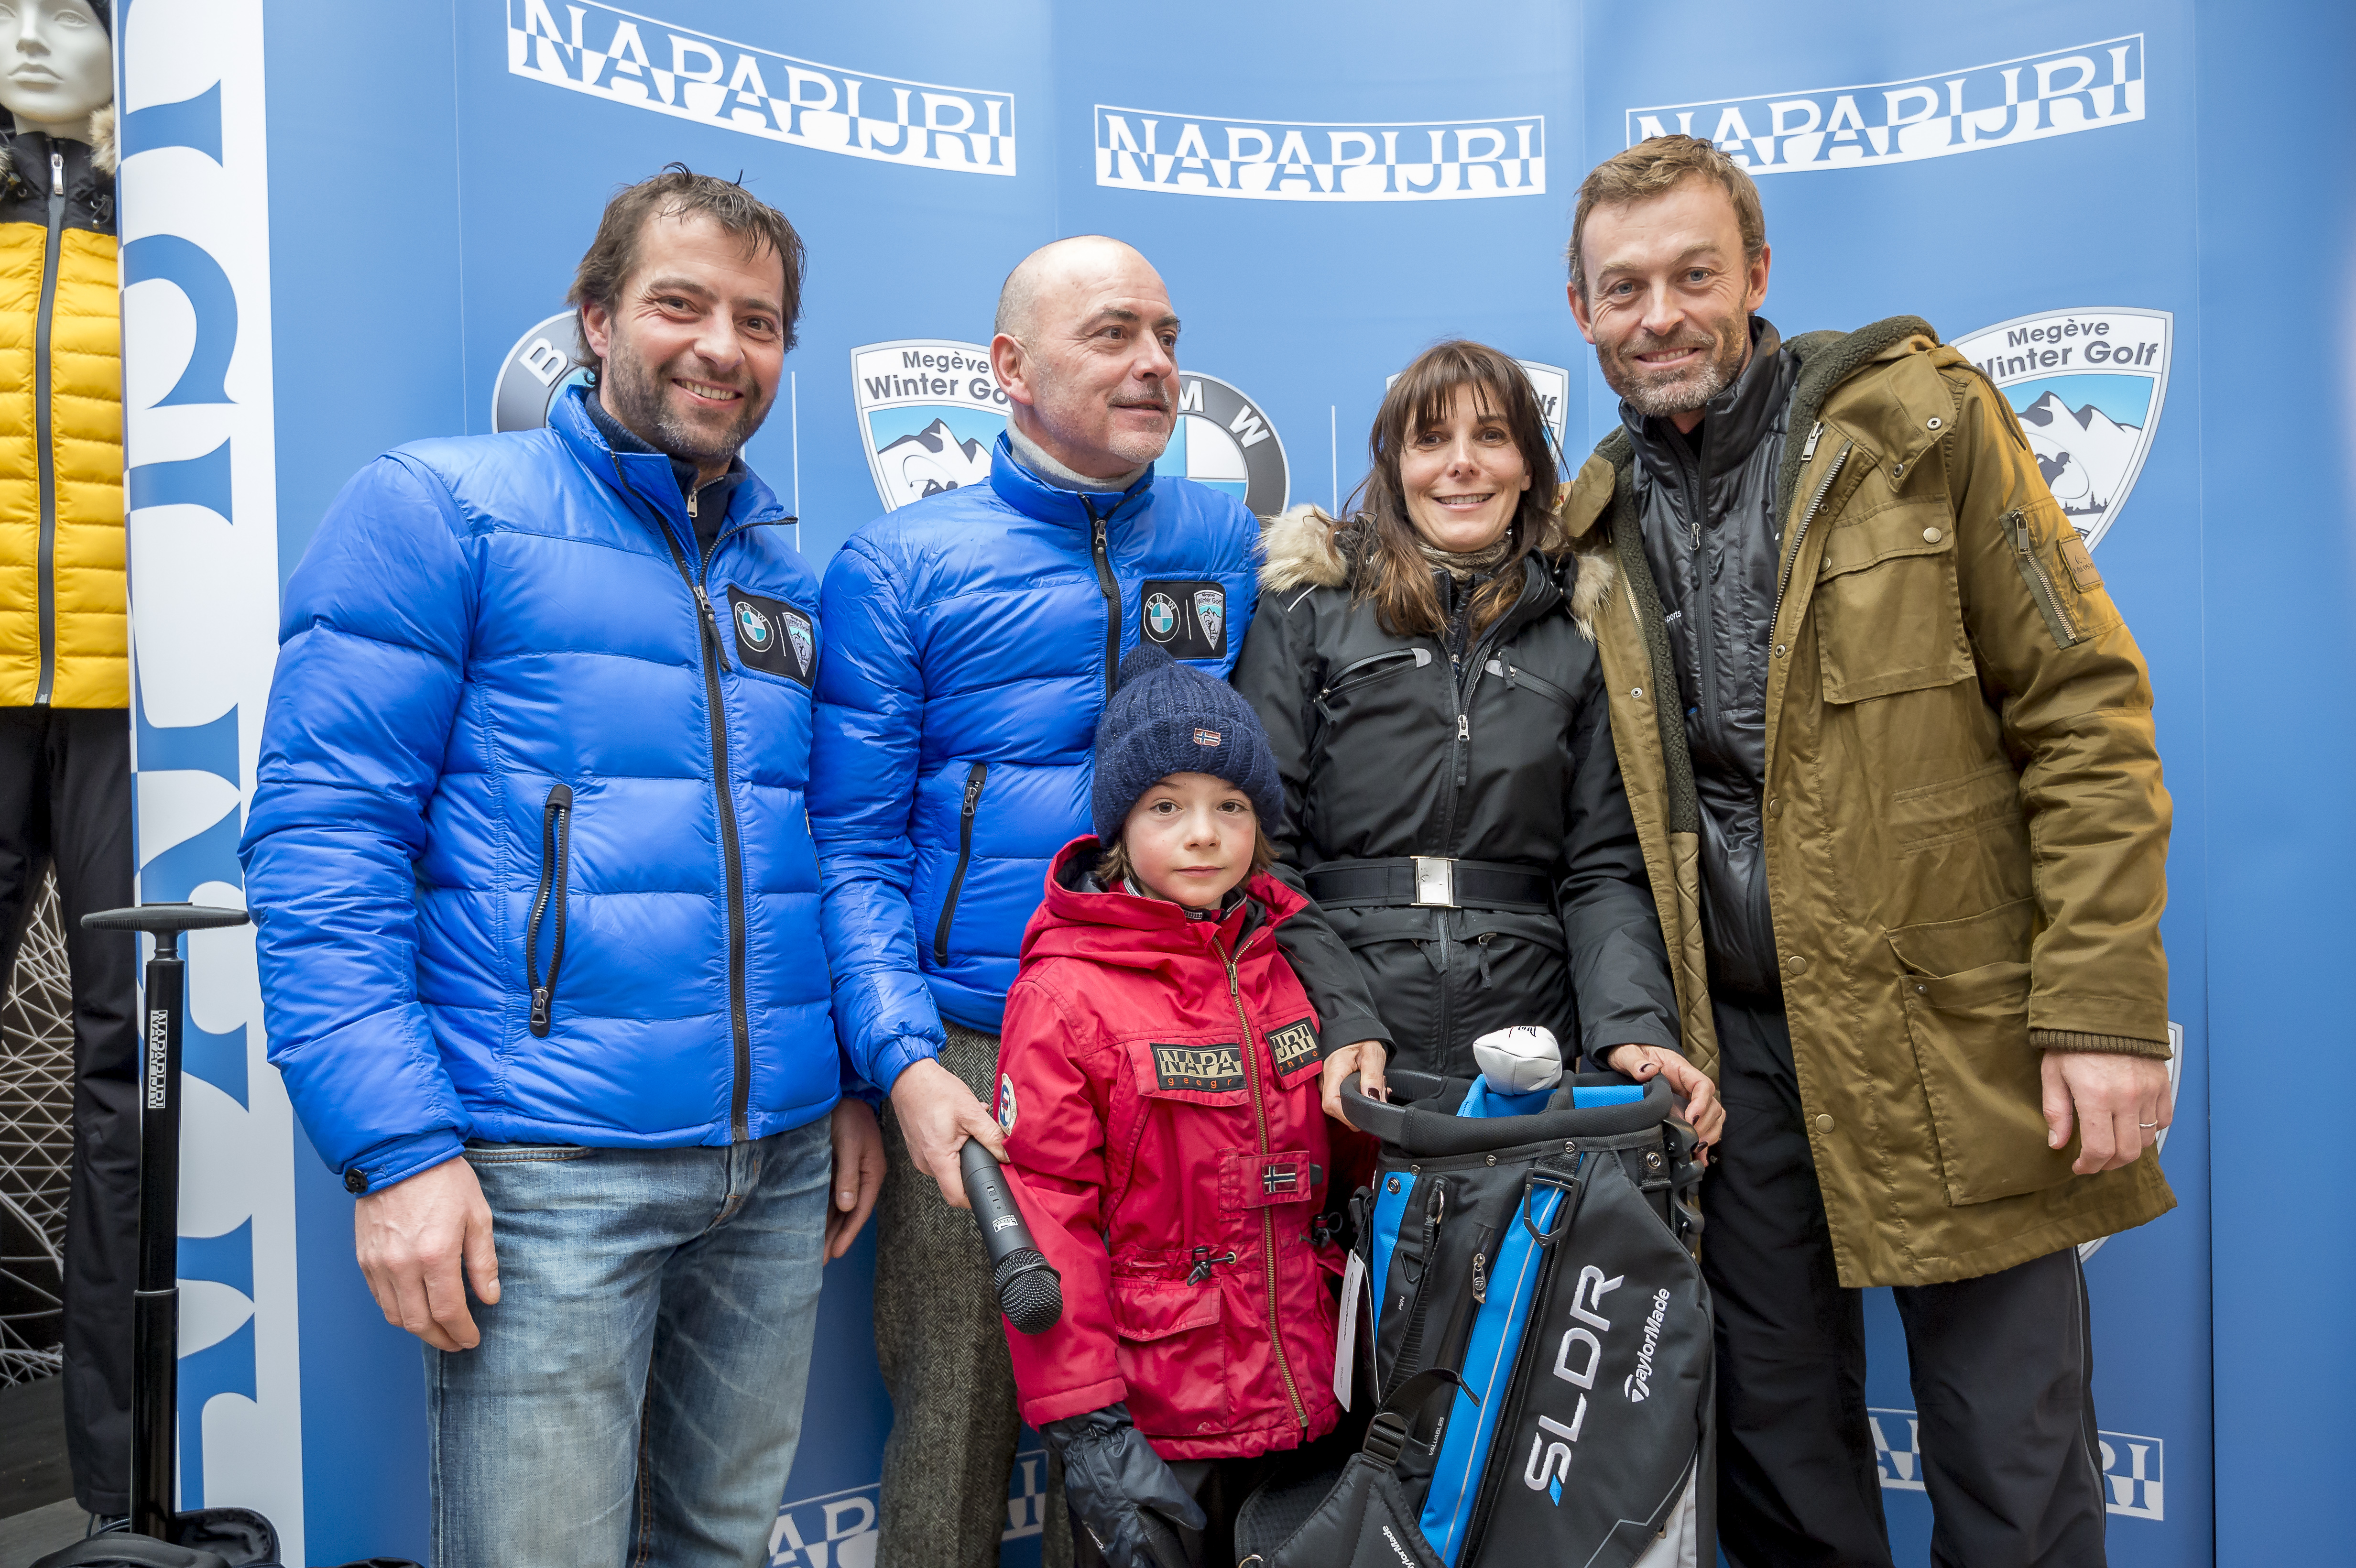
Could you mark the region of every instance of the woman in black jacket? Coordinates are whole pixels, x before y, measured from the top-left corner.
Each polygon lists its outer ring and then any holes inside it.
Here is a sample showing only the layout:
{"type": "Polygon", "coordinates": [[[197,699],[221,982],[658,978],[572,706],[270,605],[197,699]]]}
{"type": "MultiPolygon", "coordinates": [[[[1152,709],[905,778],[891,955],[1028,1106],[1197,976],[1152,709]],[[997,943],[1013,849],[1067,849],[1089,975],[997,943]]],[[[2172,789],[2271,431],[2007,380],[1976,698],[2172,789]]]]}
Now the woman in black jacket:
{"type": "MultiPolygon", "coordinates": [[[[1426,351],[1389,389],[1369,437],[1371,469],[1345,524],[1301,507],[1270,524],[1258,609],[1233,678],[1263,719],[1287,792],[1278,872],[1316,899],[1355,955],[1403,1066],[1462,1077],[1475,1073],[1471,1043],[1487,1030],[1521,1023],[1548,1026],[1574,1061],[1580,1049],[1616,1066],[1645,1078],[1665,1071],[1715,1135],[1708,1081],[1683,1062],[1668,960],[1612,741],[1599,661],[1566,590],[1575,581],[1590,604],[1608,590],[1609,558],[1587,557],[1582,581],[1554,514],[1558,475],[1537,395],[1515,361],[1483,345],[1452,341],[1426,351]]],[[[1373,1090],[1383,1083],[1383,1050],[1371,1044],[1337,1051],[1326,1064],[1327,1108],[1338,1115],[1337,1084],[1352,1070],[1373,1090]]]]}

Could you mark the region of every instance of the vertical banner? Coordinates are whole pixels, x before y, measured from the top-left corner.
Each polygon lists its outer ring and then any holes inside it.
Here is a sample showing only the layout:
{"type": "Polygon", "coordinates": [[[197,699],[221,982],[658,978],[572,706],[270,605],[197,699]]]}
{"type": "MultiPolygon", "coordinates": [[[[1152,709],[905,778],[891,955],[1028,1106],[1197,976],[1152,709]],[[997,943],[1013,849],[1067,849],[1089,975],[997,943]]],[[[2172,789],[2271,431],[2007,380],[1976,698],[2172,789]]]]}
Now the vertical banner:
{"type": "MultiPolygon", "coordinates": [[[[278,585],[268,182],[261,0],[124,0],[118,7],[124,420],[140,900],[244,904],[237,855],[274,655],[278,585]]],[[[272,1517],[292,1562],[306,1560],[291,1110],[276,1072],[266,1064],[251,927],[189,935],[180,1232],[179,1446],[182,1506],[232,1499],[272,1517]]]]}

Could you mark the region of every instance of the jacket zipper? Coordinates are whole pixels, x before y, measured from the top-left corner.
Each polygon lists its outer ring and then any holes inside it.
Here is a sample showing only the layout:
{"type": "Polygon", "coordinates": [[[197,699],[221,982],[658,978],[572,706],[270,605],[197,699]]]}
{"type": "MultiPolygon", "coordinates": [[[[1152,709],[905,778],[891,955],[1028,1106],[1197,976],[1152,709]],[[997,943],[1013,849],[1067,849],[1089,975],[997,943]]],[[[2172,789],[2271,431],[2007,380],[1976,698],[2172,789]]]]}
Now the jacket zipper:
{"type": "MultiPolygon", "coordinates": [[[[690,568],[678,539],[657,508],[655,522],[698,609],[709,719],[709,735],[717,795],[727,902],[730,1003],[734,1054],[731,1125],[734,1141],[748,1141],[751,1060],[746,986],[746,932],[740,834],[733,796],[726,719],[718,671],[727,656],[714,612],[702,583],[690,568]]],[[[686,509],[691,525],[697,515],[697,496],[691,490],[686,509]]],[[[616,456],[614,468],[626,491],[630,490],[616,456]]]]}
{"type": "MultiPolygon", "coordinates": [[[[1815,490],[1794,532],[1793,544],[1786,557],[1771,613],[1768,634],[1771,641],[1775,635],[1783,603],[1809,527],[1854,446],[1854,443],[1846,440],[1815,490]]],[[[1823,427],[1820,421],[1812,430],[1804,450],[1804,457],[1813,452],[1823,427]]]]}
{"type": "Polygon", "coordinates": [[[553,1000],[564,953],[569,874],[569,837],[573,801],[570,785],[560,782],[552,785],[544,803],[541,878],[527,927],[527,976],[530,999],[529,1028],[533,1037],[545,1038],[552,1029],[553,1000]],[[551,907],[553,893],[553,936],[545,986],[541,983],[536,964],[542,917],[551,907]]]}
{"type": "Polygon", "coordinates": [[[1107,519],[1098,515],[1091,500],[1082,497],[1091,519],[1093,560],[1107,609],[1104,694],[1108,702],[1116,689],[1120,645],[1122,611],[1119,587],[1109,560],[1107,519]]]}
{"type": "Polygon", "coordinates": [[[35,350],[35,401],[39,513],[37,581],[39,662],[35,704],[42,707],[51,702],[56,664],[56,479],[53,438],[51,341],[66,200],[62,155],[50,152],[51,189],[48,199],[43,276],[37,311],[35,350]]]}
{"type": "Polygon", "coordinates": [[[934,947],[937,965],[947,965],[952,923],[969,863],[978,805],[985,785],[990,764],[985,760],[971,763],[965,786],[960,815],[958,854],[937,927],[934,947]]]}
{"type": "Polygon", "coordinates": [[[2067,649],[2080,640],[2074,621],[2061,600],[2041,557],[2038,554],[2024,510],[2014,509],[2002,519],[2013,539],[2018,565],[2059,649],[2067,649]]]}
{"type": "MultiPolygon", "coordinates": [[[[1269,1327],[1278,1365],[1297,1424],[1306,1432],[1311,1422],[1290,1371],[1280,1325],[1275,1225],[1269,1207],[1263,1205],[1259,1210],[1269,1327]]],[[[1263,1162],[1270,1156],[1271,1143],[1257,1067],[1256,1041],[1241,996],[1236,956],[1215,940],[1226,966],[1231,996],[1242,1031],[1241,1050],[1256,1118],[1258,1151],[1263,1162]]]]}

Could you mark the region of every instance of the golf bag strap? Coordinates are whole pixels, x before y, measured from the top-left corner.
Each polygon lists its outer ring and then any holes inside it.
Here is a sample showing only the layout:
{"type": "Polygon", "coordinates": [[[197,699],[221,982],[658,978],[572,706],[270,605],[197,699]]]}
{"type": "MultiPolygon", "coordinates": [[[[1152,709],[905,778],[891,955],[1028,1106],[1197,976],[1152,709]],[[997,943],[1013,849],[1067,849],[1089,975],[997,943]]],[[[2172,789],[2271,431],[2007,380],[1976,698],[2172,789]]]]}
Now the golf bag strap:
{"type": "Polygon", "coordinates": [[[1456,1371],[1447,1368],[1431,1368],[1409,1377],[1384,1401],[1369,1424],[1362,1451],[1386,1467],[1396,1465],[1410,1435],[1440,1393],[1462,1390],[1479,1403],[1456,1371]]]}

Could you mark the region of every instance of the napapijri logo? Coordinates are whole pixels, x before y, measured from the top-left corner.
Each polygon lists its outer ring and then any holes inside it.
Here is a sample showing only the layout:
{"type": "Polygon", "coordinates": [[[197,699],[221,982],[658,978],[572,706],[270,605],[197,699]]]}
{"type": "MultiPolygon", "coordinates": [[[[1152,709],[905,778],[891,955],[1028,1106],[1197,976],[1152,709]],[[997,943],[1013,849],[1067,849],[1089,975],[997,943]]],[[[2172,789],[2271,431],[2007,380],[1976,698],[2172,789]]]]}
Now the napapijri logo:
{"type": "Polygon", "coordinates": [[[938,493],[987,482],[991,468],[991,449],[1006,423],[1007,398],[991,373],[986,347],[955,340],[915,339],[868,345],[851,349],[854,397],[871,471],[887,511],[938,493]]]}
{"type": "Polygon", "coordinates": [[[2133,306],[2092,309],[2045,312],[2013,318],[1954,340],[1954,346],[2002,389],[2019,416],[2046,483],[2089,549],[2098,544],[2113,525],[2147,456],[2162,410],[2170,358],[2172,314],[2133,306]]]}
{"type": "Polygon", "coordinates": [[[2145,114],[2144,39],[2138,34],[1906,80],[1630,109],[1625,117],[1627,144],[1671,133],[1707,137],[1755,175],[1864,166],[1979,151],[2141,121],[2145,114]]]}
{"type": "Polygon", "coordinates": [[[1241,1089],[1247,1084],[1240,1046],[1228,1044],[1197,1048],[1166,1044],[1153,1044],[1152,1050],[1159,1087],[1165,1091],[1223,1093],[1241,1089]]]}
{"type": "Polygon", "coordinates": [[[1636,1367],[1623,1381],[1623,1394],[1632,1403],[1640,1403],[1650,1397],[1649,1380],[1652,1375],[1658,1339],[1671,1298],[1667,1288],[1656,1289],[1650,1313],[1643,1326],[1643,1339],[1638,1351],[1636,1367]]]}
{"type": "MultiPolygon", "coordinates": [[[[2164,1441],[2158,1437],[2104,1431],[2097,1434],[2107,1512],[2157,1521],[2164,1520],[2164,1441]]],[[[1869,1426],[1882,1489],[1925,1491],[1918,1417],[1912,1410],[1869,1408],[1869,1426]]]]}
{"type": "Polygon", "coordinates": [[[1012,93],[887,78],[791,57],[602,4],[552,0],[507,0],[508,63],[510,73],[628,105],[797,146],[940,170],[1012,176],[1016,173],[1015,108],[1012,93]]]}
{"type": "MultiPolygon", "coordinates": [[[[1178,413],[1169,443],[1155,465],[1156,475],[1185,477],[1232,496],[1255,515],[1266,518],[1282,510],[1289,496],[1289,470],[1282,442],[1265,412],[1239,389],[1214,377],[1181,371],[1179,378],[1178,413]]],[[[1218,641],[1215,628],[1205,627],[1206,635],[1218,641]]]]}
{"type": "Polygon", "coordinates": [[[764,652],[772,645],[774,630],[767,616],[749,603],[740,602],[735,608],[735,621],[739,641],[751,652],[764,652]]]}
{"type": "Polygon", "coordinates": [[[145,1095],[145,1109],[161,1111],[166,1108],[168,1081],[168,1015],[159,1008],[149,1012],[146,1039],[145,1095]]]}
{"type": "Polygon", "coordinates": [[[1545,122],[1543,115],[1508,116],[1488,121],[1317,123],[1233,119],[1215,115],[1100,105],[1095,108],[1096,179],[1099,186],[1170,194],[1307,201],[1387,201],[1459,199],[1544,195],[1546,188],[1545,122]]]}
{"type": "Polygon", "coordinates": [[[1269,1034],[1267,1039],[1280,1075],[1285,1074],[1317,1059],[1318,1043],[1312,1022],[1310,1019],[1303,1019],[1269,1034]]]}
{"type": "Polygon", "coordinates": [[[1599,1313],[1602,1296],[1623,1285],[1624,1275],[1606,1278],[1600,1267],[1586,1264],[1579,1273],[1569,1310],[1573,1324],[1562,1334],[1551,1368],[1554,1375],[1580,1390],[1572,1418],[1567,1424],[1539,1413],[1523,1479],[1529,1489],[1547,1491],[1553,1503],[1558,1507],[1576,1444],[1580,1438],[1588,1407],[1587,1391],[1592,1391],[1602,1357],[1602,1346],[1594,1330],[1609,1333],[1612,1323],[1599,1313]],[[1583,1365],[1573,1365],[1583,1354],[1583,1365]]]}
{"type": "Polygon", "coordinates": [[[579,334],[577,314],[569,310],[548,317],[526,331],[507,352],[495,379],[490,428],[497,432],[544,427],[553,400],[570,386],[588,384],[589,373],[582,365],[589,357],[579,334]]]}
{"type": "Polygon", "coordinates": [[[1223,742],[1223,737],[1220,731],[1197,727],[1194,731],[1193,741],[1196,746],[1214,749],[1219,747],[1223,742]]]}

